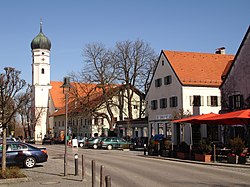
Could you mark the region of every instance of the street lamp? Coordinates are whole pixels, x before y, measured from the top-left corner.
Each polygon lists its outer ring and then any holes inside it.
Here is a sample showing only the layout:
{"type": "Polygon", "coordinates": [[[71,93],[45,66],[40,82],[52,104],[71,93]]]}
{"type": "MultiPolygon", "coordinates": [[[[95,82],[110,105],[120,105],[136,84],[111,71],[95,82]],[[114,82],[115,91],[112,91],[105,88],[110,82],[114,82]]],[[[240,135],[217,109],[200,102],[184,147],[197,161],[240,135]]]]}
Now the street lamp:
{"type": "Polygon", "coordinates": [[[67,131],[68,115],[68,97],[71,86],[70,83],[70,78],[68,77],[64,77],[64,82],[62,86],[60,87],[63,88],[63,94],[65,94],[65,147],[64,164],[64,176],[68,175],[67,174],[67,131]]]}

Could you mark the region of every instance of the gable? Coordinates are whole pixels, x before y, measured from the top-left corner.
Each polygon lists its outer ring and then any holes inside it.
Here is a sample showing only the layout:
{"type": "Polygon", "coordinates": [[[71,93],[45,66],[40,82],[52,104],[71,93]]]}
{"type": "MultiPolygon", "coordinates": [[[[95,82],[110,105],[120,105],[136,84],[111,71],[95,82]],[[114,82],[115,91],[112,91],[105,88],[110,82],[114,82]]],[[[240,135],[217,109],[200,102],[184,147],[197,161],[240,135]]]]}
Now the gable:
{"type": "Polygon", "coordinates": [[[243,79],[247,80],[248,79],[244,76],[249,76],[250,66],[250,26],[249,26],[247,31],[240,45],[239,49],[238,49],[234,60],[228,66],[223,75],[223,81],[221,85],[222,88],[226,81],[228,81],[228,77],[231,76],[231,77],[235,76],[239,77],[239,73],[240,73],[244,74],[243,79]],[[233,69],[236,69],[234,72],[233,69]],[[236,68],[234,67],[239,66],[236,68]]]}
{"type": "Polygon", "coordinates": [[[222,82],[221,77],[224,70],[227,65],[234,57],[234,55],[216,54],[203,53],[189,52],[169,51],[165,50],[162,52],[178,78],[180,82],[183,86],[192,86],[215,87],[219,87],[222,82]]]}

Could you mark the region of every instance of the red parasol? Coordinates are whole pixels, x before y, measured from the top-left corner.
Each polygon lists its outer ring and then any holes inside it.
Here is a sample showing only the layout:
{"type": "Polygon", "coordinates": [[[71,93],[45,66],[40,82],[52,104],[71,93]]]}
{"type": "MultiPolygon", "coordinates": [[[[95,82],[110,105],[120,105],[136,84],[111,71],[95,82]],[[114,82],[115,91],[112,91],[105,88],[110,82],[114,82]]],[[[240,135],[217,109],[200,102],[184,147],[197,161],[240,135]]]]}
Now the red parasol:
{"type": "Polygon", "coordinates": [[[242,110],[226,113],[215,116],[210,117],[203,119],[198,120],[197,123],[202,124],[204,123],[209,124],[215,124],[232,125],[243,125],[250,124],[250,109],[244,109],[246,110],[242,110]]]}

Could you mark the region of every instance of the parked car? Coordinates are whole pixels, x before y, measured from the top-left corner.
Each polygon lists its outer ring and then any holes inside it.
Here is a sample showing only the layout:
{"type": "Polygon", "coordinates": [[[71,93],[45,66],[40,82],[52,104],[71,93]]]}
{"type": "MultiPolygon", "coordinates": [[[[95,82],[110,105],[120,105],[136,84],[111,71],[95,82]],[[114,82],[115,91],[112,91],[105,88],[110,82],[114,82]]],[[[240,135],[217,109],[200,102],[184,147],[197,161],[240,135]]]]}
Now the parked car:
{"type": "Polygon", "coordinates": [[[78,143],[79,148],[80,147],[84,147],[86,143],[87,139],[87,137],[77,137],[78,143]]]}
{"type": "MultiPolygon", "coordinates": [[[[29,168],[35,167],[36,163],[42,163],[47,161],[48,157],[46,148],[38,148],[32,145],[25,143],[20,142],[8,141],[6,145],[6,164],[9,165],[23,166],[29,168]]],[[[0,161],[2,158],[2,144],[0,144],[0,161]]],[[[1,161],[0,164],[1,166],[1,161]]]]}
{"type": "Polygon", "coordinates": [[[128,141],[127,141],[122,138],[116,137],[107,137],[105,138],[100,142],[101,146],[101,148],[104,148],[110,150],[114,148],[123,148],[124,145],[128,145],[129,148],[129,145],[132,143],[128,141]]]}
{"type": "Polygon", "coordinates": [[[25,139],[25,142],[31,144],[35,144],[35,139],[32,137],[27,137],[29,138],[25,139]]]}
{"type": "MultiPolygon", "coordinates": [[[[16,141],[16,139],[11,137],[6,137],[6,140],[7,142],[12,141],[16,141]]],[[[3,141],[2,136],[0,139],[0,143],[4,142],[3,141]]]]}
{"type": "Polygon", "coordinates": [[[52,145],[54,142],[53,138],[49,137],[44,137],[42,141],[42,145],[47,144],[48,144],[52,145]]]}
{"type": "Polygon", "coordinates": [[[86,147],[91,148],[97,149],[98,147],[99,142],[105,137],[90,137],[92,138],[87,139],[86,143],[86,147]]]}

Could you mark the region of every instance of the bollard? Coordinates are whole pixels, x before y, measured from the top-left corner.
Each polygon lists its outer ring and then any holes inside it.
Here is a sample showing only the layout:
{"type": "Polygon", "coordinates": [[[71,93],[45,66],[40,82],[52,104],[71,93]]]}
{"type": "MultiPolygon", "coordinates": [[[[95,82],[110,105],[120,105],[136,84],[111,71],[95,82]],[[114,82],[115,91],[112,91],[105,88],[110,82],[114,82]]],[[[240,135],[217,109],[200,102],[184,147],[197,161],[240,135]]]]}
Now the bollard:
{"type": "Polygon", "coordinates": [[[171,142],[171,157],[174,157],[174,144],[175,143],[171,142]]]}
{"type": "Polygon", "coordinates": [[[158,141],[158,148],[157,146],[158,150],[158,156],[160,156],[160,143],[158,141]]]}
{"type": "Polygon", "coordinates": [[[85,165],[84,156],[82,154],[82,180],[86,179],[85,178],[85,165]]]}
{"type": "Polygon", "coordinates": [[[144,144],[144,155],[146,155],[146,144],[144,144]]]}
{"type": "Polygon", "coordinates": [[[75,176],[79,175],[78,174],[78,154],[76,154],[74,155],[75,161],[75,176]]]}
{"type": "Polygon", "coordinates": [[[92,187],[95,187],[95,183],[96,173],[96,169],[95,166],[96,168],[96,164],[95,160],[92,160],[92,187]]]}
{"type": "Polygon", "coordinates": [[[105,175],[105,179],[106,187],[111,187],[111,178],[108,174],[106,177],[105,175]]]}
{"type": "Polygon", "coordinates": [[[104,183],[103,185],[104,179],[103,177],[104,173],[104,167],[102,164],[100,167],[100,187],[104,187],[104,183]]]}
{"type": "Polygon", "coordinates": [[[216,162],[216,145],[214,143],[213,147],[214,149],[214,162],[216,162]]]}

